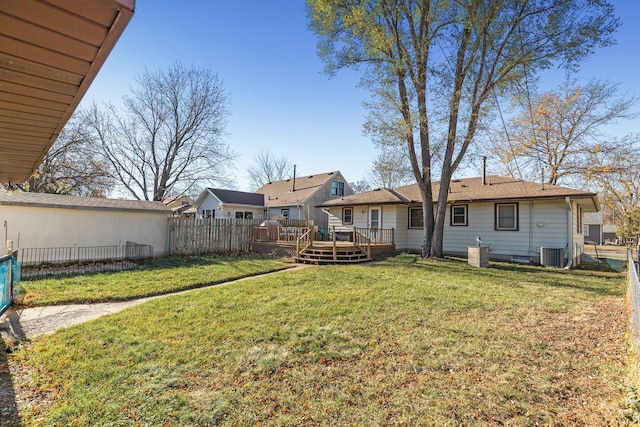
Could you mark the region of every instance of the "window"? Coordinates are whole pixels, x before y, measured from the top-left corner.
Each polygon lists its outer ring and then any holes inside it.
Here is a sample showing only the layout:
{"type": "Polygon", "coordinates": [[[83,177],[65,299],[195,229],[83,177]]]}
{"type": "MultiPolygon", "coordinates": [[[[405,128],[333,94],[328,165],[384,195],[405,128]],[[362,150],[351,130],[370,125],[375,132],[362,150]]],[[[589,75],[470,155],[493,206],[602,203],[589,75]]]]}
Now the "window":
{"type": "Polygon", "coordinates": [[[423,212],[422,208],[409,208],[409,228],[423,228],[424,226],[423,212]]]}
{"type": "Polygon", "coordinates": [[[207,209],[203,210],[202,211],[202,218],[207,219],[216,217],[215,216],[215,210],[207,209]]]}
{"type": "Polygon", "coordinates": [[[467,226],[468,224],[467,212],[468,208],[467,205],[453,205],[450,209],[450,226],[467,226]]]}
{"type": "Polygon", "coordinates": [[[342,182],[336,181],[332,181],[332,184],[331,195],[336,196],[344,196],[344,183],[342,182]]]}
{"type": "Polygon", "coordinates": [[[285,219],[289,219],[289,209],[281,209],[281,216],[285,219]]]}
{"type": "MultiPolygon", "coordinates": [[[[584,213],[582,207],[578,206],[577,209],[577,233],[580,234],[583,229],[583,215],[584,213]]],[[[589,233],[584,233],[587,234],[589,233]]]]}
{"type": "Polygon", "coordinates": [[[350,208],[343,208],[342,215],[342,220],[343,224],[353,224],[353,208],[349,207],[350,208]]]}
{"type": "Polygon", "coordinates": [[[245,211],[244,214],[244,218],[247,219],[253,219],[253,213],[249,211],[245,211]]]}
{"type": "Polygon", "coordinates": [[[269,219],[269,212],[266,208],[263,212],[263,219],[269,219]]]}
{"type": "Polygon", "coordinates": [[[235,217],[236,219],[240,219],[244,218],[244,213],[240,211],[236,211],[235,213],[235,217]]]}
{"type": "Polygon", "coordinates": [[[519,229],[518,210],[518,203],[511,203],[507,204],[495,204],[495,230],[506,231],[516,231],[519,229]]]}

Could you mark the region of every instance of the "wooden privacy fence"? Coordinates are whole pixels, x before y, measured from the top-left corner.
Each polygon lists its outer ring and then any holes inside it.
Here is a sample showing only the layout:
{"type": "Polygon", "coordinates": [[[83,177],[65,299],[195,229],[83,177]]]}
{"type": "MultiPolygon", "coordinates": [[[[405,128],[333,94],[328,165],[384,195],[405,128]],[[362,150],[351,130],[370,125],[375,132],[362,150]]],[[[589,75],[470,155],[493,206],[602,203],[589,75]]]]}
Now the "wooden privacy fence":
{"type": "Polygon", "coordinates": [[[168,254],[173,255],[205,255],[217,253],[248,252],[252,250],[253,229],[261,223],[261,219],[209,218],[204,219],[194,218],[169,218],[168,235],[168,254]]]}

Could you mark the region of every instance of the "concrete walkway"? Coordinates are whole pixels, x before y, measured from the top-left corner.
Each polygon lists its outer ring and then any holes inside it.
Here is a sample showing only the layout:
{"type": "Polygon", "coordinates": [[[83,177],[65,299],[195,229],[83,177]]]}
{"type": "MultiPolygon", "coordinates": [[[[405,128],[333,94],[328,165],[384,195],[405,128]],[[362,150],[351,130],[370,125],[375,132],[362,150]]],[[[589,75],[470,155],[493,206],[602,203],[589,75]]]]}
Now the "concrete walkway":
{"type": "Polygon", "coordinates": [[[59,329],[95,319],[104,315],[118,312],[126,308],[141,304],[154,299],[186,293],[208,288],[231,284],[258,277],[262,277],[312,267],[305,264],[299,264],[286,269],[254,276],[247,277],[205,287],[156,296],[121,302],[117,302],[90,304],[80,304],[49,306],[30,308],[16,308],[10,307],[0,318],[0,338],[7,344],[16,340],[29,339],[40,335],[54,332],[59,329]]]}

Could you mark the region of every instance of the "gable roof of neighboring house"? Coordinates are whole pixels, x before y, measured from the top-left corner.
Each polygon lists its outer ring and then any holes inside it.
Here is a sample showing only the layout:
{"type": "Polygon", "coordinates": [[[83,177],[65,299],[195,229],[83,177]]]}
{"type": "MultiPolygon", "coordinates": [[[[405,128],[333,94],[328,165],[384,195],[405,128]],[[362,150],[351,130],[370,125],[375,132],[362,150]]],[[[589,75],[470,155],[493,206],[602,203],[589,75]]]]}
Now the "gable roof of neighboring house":
{"type": "MultiPolygon", "coordinates": [[[[457,203],[487,201],[514,201],[526,199],[563,199],[567,197],[587,200],[587,210],[596,211],[600,208],[597,194],[555,185],[545,184],[544,188],[538,183],[497,176],[488,176],[484,185],[481,177],[452,180],[447,201],[457,203]]],[[[419,188],[417,183],[392,190],[386,189],[378,189],[326,202],[318,205],[320,207],[381,204],[417,204],[422,202],[419,188]]],[[[434,182],[432,188],[435,203],[440,187],[440,182],[434,182]]]]}
{"type": "Polygon", "coordinates": [[[153,212],[170,214],[172,210],[163,203],[159,201],[126,200],[120,199],[113,199],[93,197],[84,197],[64,195],[39,193],[19,192],[8,193],[0,192],[0,206],[24,206],[50,208],[81,209],[88,210],[105,210],[128,211],[153,212]]]}
{"type": "Polygon", "coordinates": [[[341,178],[341,181],[346,183],[346,181],[339,171],[333,171],[331,172],[297,177],[285,180],[271,182],[264,185],[255,192],[264,194],[265,200],[265,206],[269,207],[286,206],[294,206],[301,205],[328,182],[337,177],[341,178]]]}
{"type": "Polygon", "coordinates": [[[164,204],[171,209],[174,214],[180,214],[185,213],[189,210],[193,208],[194,202],[192,198],[187,195],[183,195],[176,197],[170,197],[162,201],[164,204]]]}
{"type": "Polygon", "coordinates": [[[263,194],[259,194],[247,192],[212,188],[206,188],[197,199],[196,205],[200,205],[206,196],[210,194],[218,199],[223,204],[228,204],[252,206],[261,207],[265,207],[265,198],[263,194]]]}

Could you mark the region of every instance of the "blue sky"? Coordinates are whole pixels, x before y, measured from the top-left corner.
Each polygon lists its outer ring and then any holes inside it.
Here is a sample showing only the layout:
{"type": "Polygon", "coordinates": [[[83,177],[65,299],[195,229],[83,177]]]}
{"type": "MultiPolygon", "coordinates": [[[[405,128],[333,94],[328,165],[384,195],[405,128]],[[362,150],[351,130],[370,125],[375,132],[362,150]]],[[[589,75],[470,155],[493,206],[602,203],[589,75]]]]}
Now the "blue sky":
{"type": "MultiPolygon", "coordinates": [[[[236,189],[249,191],[246,169],[252,163],[254,154],[262,150],[286,157],[297,166],[300,175],[340,170],[348,181],[353,182],[365,176],[377,154],[374,145],[361,131],[366,112],[362,104],[369,96],[365,90],[357,87],[359,76],[351,70],[344,70],[332,79],[322,73],[323,65],[317,56],[315,35],[308,29],[303,0],[232,1],[193,0],[181,2],[161,0],[136,0],[136,10],[133,18],[81,103],[81,108],[93,102],[111,102],[117,105],[135,83],[135,77],[142,73],[145,66],[151,71],[166,70],[177,60],[186,66],[207,67],[218,74],[231,96],[227,143],[238,155],[235,171],[236,189]]],[[[640,96],[638,41],[640,35],[637,20],[640,15],[640,0],[615,0],[614,4],[623,24],[616,35],[618,45],[599,51],[583,65],[580,79],[598,77],[621,83],[625,93],[640,96]]],[[[610,132],[620,135],[640,130],[638,119],[621,125],[610,132]]],[[[543,77],[543,89],[550,89],[560,81],[557,74],[549,73],[543,77]]],[[[474,175],[479,171],[467,170],[462,175],[474,175]]]]}

